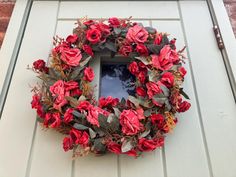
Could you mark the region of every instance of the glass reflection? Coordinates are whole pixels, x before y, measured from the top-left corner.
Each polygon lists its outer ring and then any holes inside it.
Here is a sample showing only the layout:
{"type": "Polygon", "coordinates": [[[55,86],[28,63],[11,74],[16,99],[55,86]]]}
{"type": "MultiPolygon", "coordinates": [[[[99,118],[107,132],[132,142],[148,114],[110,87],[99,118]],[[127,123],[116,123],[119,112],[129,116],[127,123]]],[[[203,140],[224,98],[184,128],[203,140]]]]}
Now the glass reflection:
{"type": "Polygon", "coordinates": [[[127,95],[135,95],[135,84],[134,86],[135,81],[135,77],[131,74],[127,68],[127,64],[109,64],[103,63],[101,67],[101,87],[100,96],[107,97],[107,96],[111,96],[115,98],[119,98],[120,99],[124,97],[125,99],[129,96],[127,95]]]}

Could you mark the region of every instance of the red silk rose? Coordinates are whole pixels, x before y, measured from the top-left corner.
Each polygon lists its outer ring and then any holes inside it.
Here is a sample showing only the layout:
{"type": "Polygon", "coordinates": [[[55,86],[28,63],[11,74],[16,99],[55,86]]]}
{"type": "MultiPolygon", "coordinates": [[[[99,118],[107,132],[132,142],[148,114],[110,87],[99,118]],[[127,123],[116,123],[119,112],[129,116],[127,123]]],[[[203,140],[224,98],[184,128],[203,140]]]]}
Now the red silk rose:
{"type": "Polygon", "coordinates": [[[113,18],[109,18],[108,23],[109,21],[110,26],[117,28],[118,27],[122,24],[121,23],[119,19],[115,17],[111,17],[113,18]]]}
{"type": "Polygon", "coordinates": [[[83,146],[87,146],[89,142],[89,136],[87,132],[85,131],[81,131],[74,129],[73,128],[70,132],[70,136],[74,144],[75,143],[77,145],[79,144],[83,146]]]}
{"type": "Polygon", "coordinates": [[[64,122],[67,123],[71,122],[73,119],[73,114],[72,114],[74,110],[72,108],[68,108],[65,113],[64,116],[64,122]]]}
{"type": "Polygon", "coordinates": [[[122,132],[127,135],[134,135],[138,133],[141,128],[141,122],[140,124],[139,119],[136,111],[132,110],[123,110],[120,116],[120,123],[122,127],[122,132]]]}
{"type": "Polygon", "coordinates": [[[77,41],[78,37],[76,34],[72,34],[74,35],[69,35],[66,39],[67,42],[70,43],[75,43],[77,41]]]}
{"type": "Polygon", "coordinates": [[[111,96],[109,96],[105,98],[103,97],[102,96],[99,100],[99,107],[101,108],[110,106],[113,107],[117,106],[117,105],[119,101],[119,99],[118,98],[114,98],[111,96]]]}
{"type": "Polygon", "coordinates": [[[89,55],[93,57],[94,55],[92,48],[88,45],[83,45],[83,50],[89,55]]]}
{"type": "Polygon", "coordinates": [[[167,87],[169,88],[173,87],[174,83],[174,77],[172,73],[168,72],[167,72],[163,74],[161,78],[161,82],[167,87]]]}
{"type": "Polygon", "coordinates": [[[86,34],[86,36],[87,40],[91,42],[92,44],[96,44],[96,43],[100,42],[102,36],[100,31],[97,29],[89,29],[86,34]]]}
{"type": "Polygon", "coordinates": [[[136,47],[136,51],[142,56],[148,56],[149,53],[148,50],[145,45],[141,44],[138,44],[136,47]]]}
{"type": "Polygon", "coordinates": [[[134,75],[138,74],[139,72],[139,67],[137,63],[138,62],[133,61],[135,62],[132,62],[130,63],[128,68],[130,72],[134,75]]]}
{"type": "Polygon", "coordinates": [[[109,151],[114,153],[117,154],[121,154],[121,145],[118,144],[114,142],[109,142],[107,145],[107,147],[109,151]]]}
{"type": "Polygon", "coordinates": [[[139,44],[137,43],[142,43],[146,42],[148,37],[148,33],[142,26],[136,25],[134,26],[129,28],[128,32],[127,33],[126,38],[129,42],[133,42],[139,44]]]}
{"type": "Polygon", "coordinates": [[[86,67],[84,71],[84,80],[88,81],[89,82],[90,82],[94,79],[95,75],[93,69],[90,67],[86,67]]]}
{"type": "Polygon", "coordinates": [[[46,67],[46,64],[44,60],[40,59],[34,62],[33,63],[33,67],[34,69],[39,71],[42,72],[48,73],[48,67],[46,67]]]}
{"type": "Polygon", "coordinates": [[[150,139],[143,138],[139,139],[138,143],[138,147],[140,150],[145,152],[152,151],[158,147],[163,146],[164,140],[163,138],[158,139],[160,140],[154,139],[156,140],[150,139]]]}
{"type": "Polygon", "coordinates": [[[162,91],[158,83],[150,82],[149,81],[146,85],[147,89],[147,93],[150,99],[155,95],[158,94],[162,93],[162,91]]]}
{"type": "Polygon", "coordinates": [[[78,66],[80,61],[82,57],[81,52],[79,49],[75,48],[63,48],[63,50],[61,52],[61,60],[65,62],[65,64],[69,65],[70,66],[78,66]]]}
{"type": "Polygon", "coordinates": [[[139,96],[144,97],[147,95],[146,90],[145,92],[144,88],[140,87],[137,87],[136,90],[136,92],[139,96]]]}
{"type": "Polygon", "coordinates": [[[58,113],[48,113],[45,115],[44,124],[46,127],[56,128],[60,126],[61,122],[61,118],[60,113],[56,112],[58,113]]]}
{"type": "Polygon", "coordinates": [[[125,56],[128,56],[132,51],[132,47],[129,45],[124,45],[120,48],[119,53],[125,56]]]}

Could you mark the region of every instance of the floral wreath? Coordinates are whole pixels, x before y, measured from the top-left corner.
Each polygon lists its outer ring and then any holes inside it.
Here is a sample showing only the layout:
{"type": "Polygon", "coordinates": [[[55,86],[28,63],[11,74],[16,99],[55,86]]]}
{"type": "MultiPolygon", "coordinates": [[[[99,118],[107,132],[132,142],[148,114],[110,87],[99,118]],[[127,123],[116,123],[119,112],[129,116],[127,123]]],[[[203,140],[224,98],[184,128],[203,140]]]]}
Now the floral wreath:
{"type": "Polygon", "coordinates": [[[37,110],[37,119],[44,127],[54,129],[65,135],[63,142],[64,151],[73,150],[74,156],[85,155],[91,152],[98,154],[103,154],[110,152],[117,154],[126,154],[130,156],[139,156],[142,152],[151,151],[163,146],[165,135],[173,129],[177,122],[176,113],[183,112],[189,109],[191,105],[183,97],[189,99],[181,86],[183,82],[186,71],[183,65],[185,58],[183,54],[184,48],[177,52],[175,44],[176,39],[169,40],[167,33],[162,33],[151,27],[144,27],[139,23],[131,22],[131,18],[127,19],[119,19],[115,17],[109,18],[108,22],[104,20],[89,20],[85,18],[77,20],[77,27],[73,30],[73,34],[68,36],[65,40],[56,36],[54,39],[54,47],[51,52],[51,55],[48,67],[44,61],[40,59],[34,62],[31,69],[37,73],[42,82],[34,86],[32,90],[34,94],[31,102],[32,108],[37,110]],[[135,96],[129,95],[127,99],[123,99],[113,98],[112,96],[102,97],[96,100],[94,94],[94,87],[91,83],[95,75],[93,69],[88,66],[90,60],[95,60],[96,53],[110,51],[112,58],[117,54],[134,59],[127,66],[130,73],[135,76],[135,96]]]}

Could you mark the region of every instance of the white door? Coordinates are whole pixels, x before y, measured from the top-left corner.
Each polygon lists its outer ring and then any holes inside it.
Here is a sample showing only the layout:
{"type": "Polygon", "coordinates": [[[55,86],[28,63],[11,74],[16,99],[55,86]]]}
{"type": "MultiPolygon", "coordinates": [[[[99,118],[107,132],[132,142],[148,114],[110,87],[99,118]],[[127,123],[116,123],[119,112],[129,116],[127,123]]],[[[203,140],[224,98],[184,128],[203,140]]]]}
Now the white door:
{"type": "MultiPolygon", "coordinates": [[[[236,108],[231,89],[222,58],[217,46],[212,29],[212,23],[206,1],[137,1],[96,1],[67,2],[49,1],[34,1],[30,14],[17,60],[0,122],[0,177],[134,177],[236,177],[236,108]],[[26,69],[26,66],[36,59],[40,58],[47,59],[52,45],[52,37],[57,34],[63,37],[71,33],[77,18],[87,16],[91,18],[128,17],[133,16],[134,21],[141,21],[146,26],[152,26],[163,32],[167,32],[177,38],[177,45],[180,49],[184,44],[187,45],[187,54],[189,59],[186,65],[188,73],[184,86],[191,99],[192,107],[188,112],[179,116],[179,123],[172,134],[169,134],[164,148],[151,153],[144,153],[143,157],[136,159],[125,156],[118,156],[111,154],[99,157],[89,156],[72,160],[72,153],[64,153],[61,145],[63,137],[56,132],[51,130],[45,131],[35,123],[35,112],[30,107],[31,95],[29,85],[36,82],[35,75],[26,69]]],[[[95,66],[98,70],[100,66],[95,66]]]]}

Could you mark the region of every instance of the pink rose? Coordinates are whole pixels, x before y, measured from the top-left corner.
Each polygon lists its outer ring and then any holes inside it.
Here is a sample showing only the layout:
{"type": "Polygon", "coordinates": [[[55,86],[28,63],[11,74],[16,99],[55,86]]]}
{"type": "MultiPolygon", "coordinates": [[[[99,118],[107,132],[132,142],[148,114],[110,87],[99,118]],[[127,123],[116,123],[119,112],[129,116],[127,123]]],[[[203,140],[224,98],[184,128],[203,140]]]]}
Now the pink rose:
{"type": "Polygon", "coordinates": [[[127,31],[126,39],[130,42],[138,43],[142,43],[146,42],[148,37],[148,33],[142,26],[136,25],[134,26],[129,28],[128,33],[127,31]]]}
{"type": "Polygon", "coordinates": [[[163,146],[164,142],[164,138],[161,138],[157,140],[158,139],[153,140],[155,139],[150,139],[143,138],[139,139],[138,143],[138,147],[140,151],[146,152],[155,150],[158,146],[159,147],[163,146]]]}
{"type": "Polygon", "coordinates": [[[86,33],[86,37],[88,41],[89,41],[93,44],[95,44],[101,41],[102,34],[101,33],[98,29],[89,29],[86,33]]]}
{"type": "Polygon", "coordinates": [[[93,69],[90,67],[86,67],[84,70],[84,80],[88,81],[89,82],[90,82],[94,79],[95,75],[93,69]]]}
{"type": "Polygon", "coordinates": [[[80,131],[75,129],[72,129],[70,132],[70,136],[73,142],[77,145],[78,145],[78,144],[83,146],[87,146],[89,142],[89,137],[88,133],[84,131],[80,131]]]}
{"type": "Polygon", "coordinates": [[[144,84],[146,80],[146,72],[142,71],[138,74],[138,79],[140,82],[140,83],[144,84]]]}
{"type": "Polygon", "coordinates": [[[174,77],[172,73],[171,72],[167,72],[163,74],[160,81],[167,87],[169,88],[173,87],[174,83],[174,77]]]}
{"type": "Polygon", "coordinates": [[[121,154],[121,145],[118,144],[114,142],[109,142],[107,145],[107,147],[108,151],[109,151],[116,154],[121,154]]]}
{"type": "Polygon", "coordinates": [[[65,106],[63,105],[67,104],[67,99],[66,101],[65,96],[69,96],[69,92],[66,92],[65,89],[64,82],[61,80],[59,80],[56,82],[51,86],[50,87],[50,92],[51,92],[53,97],[56,97],[56,99],[55,99],[53,107],[56,109],[60,110],[62,106],[65,106]]]}
{"type": "Polygon", "coordinates": [[[36,61],[33,63],[33,68],[38,71],[48,73],[49,68],[47,67],[46,66],[46,62],[43,60],[40,59],[36,61]]]}
{"type": "Polygon", "coordinates": [[[158,33],[156,33],[156,37],[154,41],[154,44],[159,45],[161,44],[162,40],[162,34],[158,33]]]}
{"type": "Polygon", "coordinates": [[[182,101],[184,102],[181,102],[177,111],[180,112],[184,112],[188,110],[191,106],[192,105],[188,102],[186,101],[182,101]]]}
{"type": "Polygon", "coordinates": [[[64,122],[67,123],[71,122],[73,119],[73,114],[72,114],[74,110],[72,108],[68,108],[65,113],[64,116],[64,122]]]}
{"type": "Polygon", "coordinates": [[[187,72],[184,67],[180,67],[178,70],[182,77],[184,77],[185,76],[187,72]]]}
{"type": "Polygon", "coordinates": [[[139,67],[137,63],[137,62],[134,61],[130,63],[128,67],[129,70],[131,74],[135,75],[139,73],[139,67]]]}
{"type": "Polygon", "coordinates": [[[89,20],[84,22],[83,23],[83,24],[89,26],[95,23],[95,21],[93,20],[89,20]]]}
{"type": "Polygon", "coordinates": [[[69,137],[65,137],[63,140],[63,148],[65,152],[69,150],[73,149],[73,142],[71,138],[69,137]]]}
{"type": "Polygon", "coordinates": [[[67,65],[72,66],[78,66],[80,61],[82,57],[81,52],[79,49],[75,48],[64,48],[61,53],[61,60],[65,62],[67,65]]]}
{"type": "Polygon", "coordinates": [[[46,127],[54,128],[58,128],[61,124],[61,118],[60,113],[56,112],[58,113],[48,113],[45,115],[44,124],[46,127]]]}
{"type": "Polygon", "coordinates": [[[76,42],[78,38],[77,34],[72,34],[74,35],[69,35],[66,39],[67,42],[70,43],[75,43],[76,42]]]}
{"type": "Polygon", "coordinates": [[[139,96],[144,97],[147,95],[146,91],[141,87],[137,87],[136,90],[136,92],[139,96]]]}
{"type": "Polygon", "coordinates": [[[111,96],[109,96],[106,98],[103,97],[99,98],[99,107],[101,108],[106,107],[110,107],[108,106],[114,107],[118,104],[119,100],[118,98],[114,98],[111,96]]]}
{"type": "Polygon", "coordinates": [[[72,81],[67,81],[69,82],[64,82],[65,91],[68,91],[76,89],[79,87],[78,82],[72,81]]]}
{"type": "Polygon", "coordinates": [[[132,46],[128,45],[124,45],[120,47],[122,48],[119,49],[119,53],[124,56],[128,56],[132,51],[132,46]]]}
{"type": "Polygon", "coordinates": [[[158,94],[162,93],[162,91],[159,85],[159,84],[152,82],[148,82],[146,85],[147,89],[147,93],[150,99],[155,95],[158,94]]]}
{"type": "Polygon", "coordinates": [[[154,67],[163,71],[164,70],[168,70],[173,66],[173,62],[176,61],[176,56],[173,56],[173,54],[172,50],[169,45],[165,45],[161,50],[159,55],[151,55],[152,59],[152,64],[153,62],[154,67]]]}
{"type": "Polygon", "coordinates": [[[110,18],[109,18],[108,22],[110,25],[111,26],[115,28],[119,27],[121,24],[120,20],[118,18],[114,17],[110,18]]]}
{"type": "Polygon", "coordinates": [[[86,101],[81,101],[77,107],[77,109],[81,111],[84,110],[88,110],[91,105],[90,102],[86,101]]]}
{"type": "Polygon", "coordinates": [[[91,47],[90,46],[85,44],[84,46],[83,44],[83,50],[89,55],[93,57],[94,55],[94,54],[91,47]]]}
{"type": "Polygon", "coordinates": [[[163,115],[161,114],[153,114],[150,116],[152,124],[156,126],[161,130],[163,127],[165,123],[165,119],[163,115]]]}
{"type": "Polygon", "coordinates": [[[120,123],[122,127],[122,132],[127,135],[133,135],[137,134],[140,130],[141,128],[141,124],[140,124],[138,116],[136,111],[132,110],[123,110],[121,114],[120,115],[120,123]]]}
{"type": "Polygon", "coordinates": [[[40,100],[41,97],[37,94],[35,94],[32,96],[31,107],[34,109],[36,109],[41,105],[40,100]]]}
{"type": "Polygon", "coordinates": [[[136,51],[142,56],[148,56],[149,54],[148,50],[145,45],[142,44],[138,44],[136,47],[136,51]]]}
{"type": "Polygon", "coordinates": [[[95,107],[91,105],[88,109],[88,113],[87,118],[88,122],[95,126],[100,127],[98,120],[99,113],[100,114],[101,114],[105,116],[108,116],[109,114],[110,113],[98,107],[95,107]]]}

